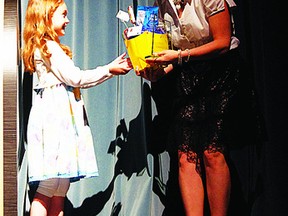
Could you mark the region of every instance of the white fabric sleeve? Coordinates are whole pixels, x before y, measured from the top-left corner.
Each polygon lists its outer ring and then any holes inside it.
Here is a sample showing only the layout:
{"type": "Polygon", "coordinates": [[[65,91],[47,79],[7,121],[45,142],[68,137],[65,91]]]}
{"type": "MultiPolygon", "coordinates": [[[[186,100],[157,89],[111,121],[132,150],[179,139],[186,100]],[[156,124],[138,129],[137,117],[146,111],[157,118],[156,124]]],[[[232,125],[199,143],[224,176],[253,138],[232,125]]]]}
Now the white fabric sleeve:
{"type": "Polygon", "coordinates": [[[226,1],[228,4],[230,8],[236,7],[237,6],[235,2],[232,0],[226,0],[226,1]]]}
{"type": "Polygon", "coordinates": [[[206,16],[210,17],[211,16],[219,12],[224,10],[225,7],[224,4],[225,1],[227,2],[229,7],[231,8],[236,7],[236,5],[234,1],[232,0],[203,0],[204,6],[205,4],[206,12],[206,16]]]}
{"type": "Polygon", "coordinates": [[[47,41],[47,46],[50,53],[51,53],[50,62],[47,62],[48,65],[56,77],[61,81],[68,85],[75,87],[88,88],[99,84],[114,76],[109,71],[108,66],[99,66],[94,69],[90,70],[82,70],[78,67],[76,67],[73,61],[66,54],[58,44],[54,41],[47,41]]]}

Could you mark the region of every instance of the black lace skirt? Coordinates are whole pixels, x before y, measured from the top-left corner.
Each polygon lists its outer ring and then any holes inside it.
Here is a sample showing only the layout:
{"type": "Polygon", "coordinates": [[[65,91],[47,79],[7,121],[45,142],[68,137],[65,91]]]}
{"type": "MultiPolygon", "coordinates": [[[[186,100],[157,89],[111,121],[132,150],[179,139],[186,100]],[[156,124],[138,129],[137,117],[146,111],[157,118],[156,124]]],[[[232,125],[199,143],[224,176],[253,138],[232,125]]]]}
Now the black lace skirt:
{"type": "Polygon", "coordinates": [[[175,65],[175,70],[169,76],[162,78],[159,82],[152,84],[152,93],[159,112],[159,117],[166,118],[166,131],[170,131],[167,137],[167,146],[169,151],[180,151],[187,154],[189,162],[194,162],[199,166],[204,151],[207,150],[211,152],[219,151],[225,154],[228,148],[239,146],[245,142],[245,138],[257,134],[259,127],[259,117],[256,106],[255,93],[252,87],[252,81],[251,76],[244,65],[237,50],[233,50],[218,58],[202,61],[197,61],[183,62],[182,66],[175,65]]]}

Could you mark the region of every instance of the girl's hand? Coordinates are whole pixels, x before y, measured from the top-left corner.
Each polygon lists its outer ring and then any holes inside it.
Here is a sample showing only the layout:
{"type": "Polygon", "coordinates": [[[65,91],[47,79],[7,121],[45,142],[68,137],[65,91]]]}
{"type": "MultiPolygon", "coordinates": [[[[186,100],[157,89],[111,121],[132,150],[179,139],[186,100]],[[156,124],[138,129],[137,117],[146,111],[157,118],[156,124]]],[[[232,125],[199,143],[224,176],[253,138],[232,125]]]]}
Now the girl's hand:
{"type": "Polygon", "coordinates": [[[152,65],[167,65],[172,63],[177,62],[178,58],[178,51],[172,50],[166,50],[156,53],[154,53],[152,57],[146,58],[146,62],[152,65]]]}
{"type": "Polygon", "coordinates": [[[131,58],[125,58],[126,54],[126,52],[125,52],[119,56],[114,60],[110,63],[108,65],[109,70],[111,74],[116,75],[124,75],[128,73],[131,69],[133,69],[130,59],[131,58]]]}

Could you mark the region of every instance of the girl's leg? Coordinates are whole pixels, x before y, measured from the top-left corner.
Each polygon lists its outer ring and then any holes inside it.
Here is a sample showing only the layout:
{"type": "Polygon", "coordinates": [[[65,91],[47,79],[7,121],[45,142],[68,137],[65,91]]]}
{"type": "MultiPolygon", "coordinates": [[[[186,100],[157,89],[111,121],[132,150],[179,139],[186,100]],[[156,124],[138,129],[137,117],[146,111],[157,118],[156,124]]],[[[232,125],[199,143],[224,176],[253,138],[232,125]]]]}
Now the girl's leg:
{"type": "Polygon", "coordinates": [[[47,216],[48,214],[51,203],[51,198],[56,190],[58,186],[58,180],[56,179],[49,179],[41,181],[40,181],[35,195],[32,202],[30,212],[30,216],[47,216]]]}
{"type": "Polygon", "coordinates": [[[204,153],[204,163],[206,175],[207,191],[208,199],[210,207],[211,216],[226,216],[228,208],[230,196],[231,185],[230,172],[224,156],[221,152],[209,153],[206,150],[204,153]]]}
{"type": "Polygon", "coordinates": [[[70,184],[70,183],[69,179],[52,178],[46,180],[40,181],[39,185],[36,192],[35,196],[32,202],[30,212],[30,216],[36,216],[59,215],[62,210],[62,214],[63,214],[64,204],[64,198],[69,188],[70,184]],[[64,197],[62,199],[58,198],[58,196],[64,197]],[[54,211],[59,212],[59,214],[55,214],[54,211]],[[54,196],[56,196],[55,200],[54,196]],[[58,209],[61,208],[61,210],[58,209]]]}
{"type": "Polygon", "coordinates": [[[179,182],[180,190],[185,210],[186,216],[203,216],[204,202],[204,190],[201,176],[196,172],[196,164],[187,161],[187,155],[184,153],[179,152],[178,154],[179,160],[179,182]]]}
{"type": "Polygon", "coordinates": [[[33,199],[30,210],[30,216],[47,216],[48,214],[48,210],[50,206],[51,202],[51,198],[47,196],[37,192],[36,193],[33,199]]]}
{"type": "Polygon", "coordinates": [[[50,207],[49,212],[48,216],[63,216],[64,214],[64,205],[65,197],[61,196],[53,196],[51,199],[51,206],[50,204],[51,208],[50,207]]]}
{"type": "Polygon", "coordinates": [[[58,182],[58,187],[54,194],[53,195],[51,202],[48,216],[63,216],[64,214],[64,207],[65,197],[67,193],[70,186],[70,180],[68,179],[59,179],[58,182]]]}

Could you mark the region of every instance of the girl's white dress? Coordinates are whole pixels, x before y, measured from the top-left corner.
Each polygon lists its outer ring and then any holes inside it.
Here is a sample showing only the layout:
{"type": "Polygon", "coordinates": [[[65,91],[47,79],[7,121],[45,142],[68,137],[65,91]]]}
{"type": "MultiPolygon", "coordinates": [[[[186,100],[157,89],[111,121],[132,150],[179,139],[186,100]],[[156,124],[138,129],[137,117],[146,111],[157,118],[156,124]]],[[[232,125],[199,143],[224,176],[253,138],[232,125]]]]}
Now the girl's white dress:
{"type": "Polygon", "coordinates": [[[83,100],[81,95],[73,94],[75,87],[88,88],[99,84],[113,76],[109,71],[108,66],[102,66],[92,70],[80,70],[55,41],[47,41],[47,45],[49,50],[52,55],[49,60],[43,58],[37,49],[34,56],[37,76],[38,77],[37,84],[33,87],[36,93],[33,102],[29,117],[27,134],[28,162],[29,183],[50,178],[69,178],[73,181],[83,178],[89,177],[98,176],[98,170],[91,131],[88,122],[83,100]]]}

